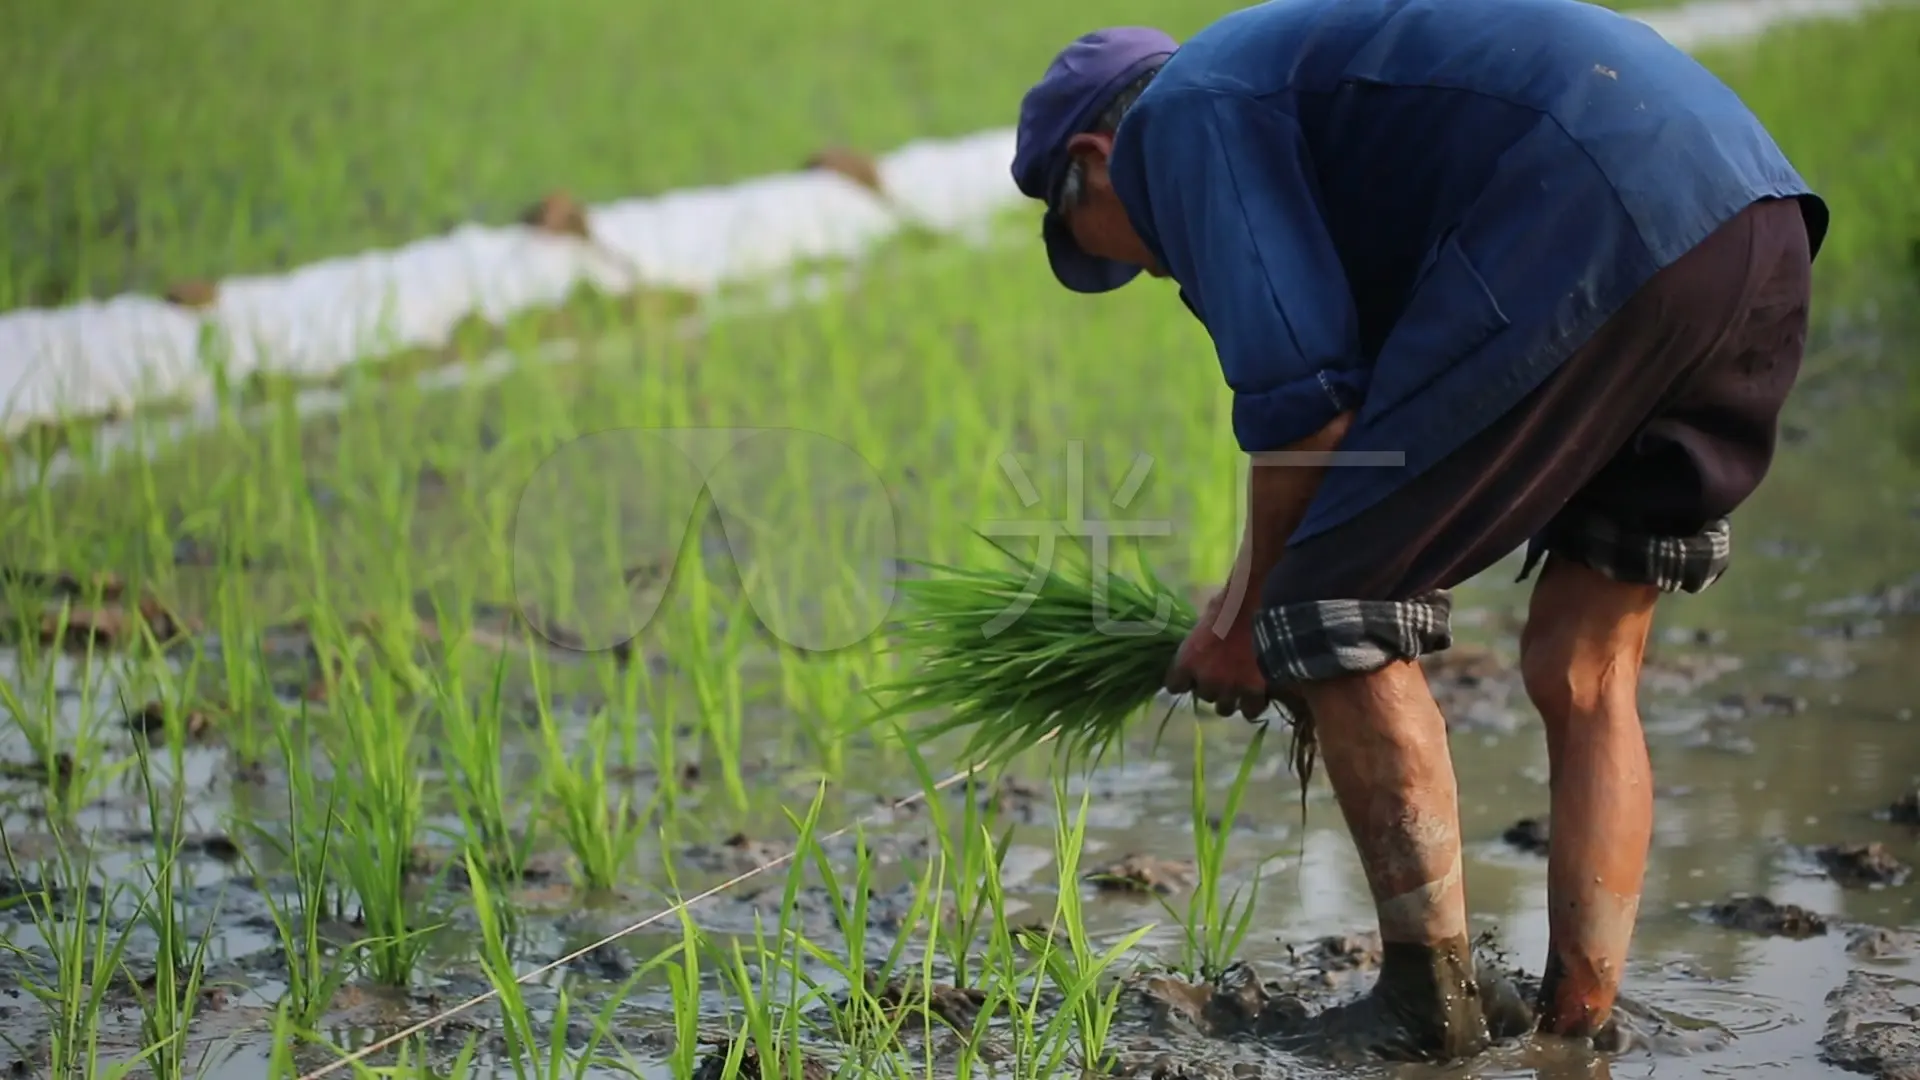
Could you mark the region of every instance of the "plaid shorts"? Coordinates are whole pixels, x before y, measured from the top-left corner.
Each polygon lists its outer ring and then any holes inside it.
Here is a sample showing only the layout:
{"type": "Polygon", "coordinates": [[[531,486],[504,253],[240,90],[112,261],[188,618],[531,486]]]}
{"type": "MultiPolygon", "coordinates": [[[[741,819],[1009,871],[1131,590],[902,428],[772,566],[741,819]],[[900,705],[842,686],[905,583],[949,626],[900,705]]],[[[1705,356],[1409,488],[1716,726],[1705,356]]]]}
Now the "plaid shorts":
{"type": "MultiPolygon", "coordinates": [[[[1410,661],[1451,646],[1451,591],[1437,588],[1404,601],[1318,600],[1263,608],[1254,624],[1256,650],[1266,678],[1275,683],[1311,681],[1376,671],[1396,661],[1410,661]]],[[[1598,515],[1562,517],[1530,542],[1518,581],[1524,581],[1548,552],[1587,566],[1615,581],[1654,586],[1664,592],[1700,593],[1728,569],[1731,551],[1730,521],[1722,517],[1692,536],[1666,536],[1634,532],[1598,515]]]]}
{"type": "MultiPolygon", "coordinates": [[[[1291,542],[1264,584],[1254,632],[1260,663],[1275,684],[1368,672],[1450,647],[1451,590],[1526,547],[1523,581],[1548,552],[1621,582],[1652,586],[1669,593],[1699,593],[1720,578],[1731,560],[1730,515],[1756,490],[1772,462],[1781,410],[1798,376],[1810,311],[1812,235],[1825,221],[1793,200],[1763,200],[1746,209],[1650,280],[1523,401],[1426,470],[1342,523],[1291,542]]],[[[1350,469],[1328,469],[1316,496],[1337,504],[1367,479],[1350,469]]]]}
{"type": "Polygon", "coordinates": [[[1731,522],[1723,517],[1710,522],[1704,529],[1690,536],[1664,536],[1630,530],[1600,515],[1556,518],[1545,532],[1531,541],[1517,581],[1525,581],[1548,552],[1582,564],[1617,582],[1655,586],[1665,593],[1700,593],[1719,579],[1729,567],[1731,552],[1731,522]]]}
{"type": "Polygon", "coordinates": [[[1405,601],[1327,600],[1263,608],[1256,617],[1253,629],[1257,656],[1268,681],[1277,684],[1320,680],[1378,670],[1397,660],[1410,660],[1451,646],[1451,596],[1448,590],[1435,590],[1405,601]]]}

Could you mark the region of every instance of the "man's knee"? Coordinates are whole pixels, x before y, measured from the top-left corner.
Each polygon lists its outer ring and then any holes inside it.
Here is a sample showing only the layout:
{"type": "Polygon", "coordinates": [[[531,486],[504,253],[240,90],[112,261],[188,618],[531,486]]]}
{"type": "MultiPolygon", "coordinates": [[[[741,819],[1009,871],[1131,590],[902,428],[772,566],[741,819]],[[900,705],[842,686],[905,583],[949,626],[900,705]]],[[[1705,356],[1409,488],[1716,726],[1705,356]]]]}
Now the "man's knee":
{"type": "Polygon", "coordinates": [[[1641,662],[1659,588],[1619,582],[1577,563],[1550,556],[1535,588],[1527,621],[1521,637],[1521,673],[1528,696],[1549,722],[1568,715],[1611,711],[1611,707],[1635,702],[1641,662]]]}
{"type": "Polygon", "coordinates": [[[1411,681],[1418,680],[1424,689],[1424,675],[1417,661],[1396,658],[1370,670],[1358,671],[1298,684],[1296,690],[1310,709],[1319,714],[1366,717],[1386,727],[1385,721],[1393,718],[1409,697],[1411,681]]]}

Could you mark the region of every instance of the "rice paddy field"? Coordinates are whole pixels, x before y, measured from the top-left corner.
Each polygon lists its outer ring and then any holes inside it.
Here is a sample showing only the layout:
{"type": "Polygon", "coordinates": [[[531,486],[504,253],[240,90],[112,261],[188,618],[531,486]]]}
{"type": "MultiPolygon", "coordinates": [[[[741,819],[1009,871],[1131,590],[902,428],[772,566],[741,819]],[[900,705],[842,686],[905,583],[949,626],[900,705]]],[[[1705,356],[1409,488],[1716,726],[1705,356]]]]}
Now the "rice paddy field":
{"type": "MultiPolygon", "coordinates": [[[[981,243],[906,236],[860,261],[808,268],[811,302],[723,307],[590,296],[419,364],[364,365],[320,392],[289,378],[222,387],[211,422],[181,433],[142,413],[11,442],[0,530],[0,1075],[70,1078],[1005,1076],[1306,1077],[1332,1073],[1259,1042],[1284,1016],[1362,992],[1378,959],[1364,881],[1323,780],[1300,789],[1275,732],[1165,700],[1124,750],[1089,770],[1051,770],[1047,748],[971,773],[958,736],[922,738],[930,717],[873,722],[877,688],[914,673],[891,642],[898,588],[927,562],[990,565],[992,547],[1111,542],[1116,561],[1199,597],[1226,571],[1239,530],[1240,464],[1208,340],[1171,293],[1146,285],[1090,300],[1053,284],[1029,214],[1014,214],[981,243]]],[[[18,0],[0,32],[0,305],[51,305],[199,276],[263,272],[471,221],[501,221],[556,187],[592,201],[791,168],[825,145],[872,148],[1010,123],[1021,90],[1089,14],[1084,8],[688,5],[368,3],[111,7],[18,0]]],[[[1660,800],[1620,1045],[1607,1053],[1512,1038],[1470,1064],[1381,1075],[1500,1078],[1920,1075],[1920,570],[1920,123],[1913,108],[1920,8],[1805,24],[1699,53],[1756,107],[1835,212],[1820,266],[1816,335],[1771,480],[1738,518],[1735,571],[1663,613],[1641,694],[1660,800]]],[[[1452,729],[1469,843],[1468,890],[1488,969],[1525,988],[1545,949],[1546,753],[1514,666],[1525,592],[1506,563],[1460,590],[1457,646],[1426,665],[1452,729]]],[[[1121,0],[1095,15],[1188,33],[1226,9],[1179,0],[1121,0]]]]}

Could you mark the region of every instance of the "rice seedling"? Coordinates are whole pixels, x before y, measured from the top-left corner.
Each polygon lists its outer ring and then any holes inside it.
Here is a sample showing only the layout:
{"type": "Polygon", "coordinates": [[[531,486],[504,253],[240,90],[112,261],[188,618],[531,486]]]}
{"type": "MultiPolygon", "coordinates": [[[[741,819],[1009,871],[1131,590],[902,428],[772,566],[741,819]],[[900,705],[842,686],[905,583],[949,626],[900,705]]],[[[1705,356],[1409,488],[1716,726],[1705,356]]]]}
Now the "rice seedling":
{"type": "MultiPolygon", "coordinates": [[[[260,731],[259,718],[267,714],[271,691],[255,605],[244,560],[248,557],[244,546],[234,545],[221,553],[223,562],[215,587],[215,622],[219,638],[222,706],[219,712],[219,731],[229,750],[236,772],[247,773],[263,765],[271,742],[270,733],[260,731]]],[[[254,502],[253,488],[242,485],[248,503],[254,502]]]]}
{"type": "MultiPolygon", "coordinates": [[[[836,923],[842,930],[842,949],[830,950],[800,935],[796,939],[799,948],[829,970],[846,988],[846,1002],[835,1002],[824,985],[806,973],[799,974],[816,993],[828,1001],[838,1038],[863,1058],[863,1075],[895,1045],[899,1029],[916,1010],[930,1022],[931,1010],[910,1008],[911,988],[900,987],[902,999],[889,1008],[875,993],[894,983],[910,942],[923,926],[934,927],[928,917],[937,910],[942,888],[943,863],[936,857],[922,871],[919,890],[901,919],[886,953],[876,964],[868,959],[873,870],[871,855],[863,831],[856,829],[852,871],[845,885],[823,846],[811,843],[802,849],[811,860],[833,908],[836,923]]],[[[787,816],[804,835],[800,820],[789,811],[787,816]]],[[[922,1002],[929,982],[921,982],[922,1002]]]]}
{"type": "MultiPolygon", "coordinates": [[[[746,1076],[741,1069],[749,1051],[756,1056],[758,1076],[801,1080],[805,1063],[800,1037],[805,1010],[826,997],[822,990],[809,985],[801,966],[805,938],[796,924],[797,898],[809,860],[804,856],[816,846],[817,826],[824,805],[826,786],[819,785],[805,815],[798,819],[795,849],[799,853],[789,866],[777,916],[771,934],[757,911],[748,945],[735,936],[722,944],[713,942],[689,920],[682,907],[683,933],[694,937],[714,955],[727,1002],[729,1040],[719,1071],[720,1080],[746,1076]]],[[[677,1023],[682,1035],[689,1026],[698,1031],[698,997],[683,1001],[679,996],[692,969],[685,969],[675,982],[677,1008],[695,1009],[694,1018],[677,1023]]],[[[679,895],[678,883],[669,858],[662,861],[672,894],[679,895]]]]}
{"type": "Polygon", "coordinates": [[[511,880],[521,878],[538,836],[530,824],[538,819],[536,795],[515,796],[509,792],[527,790],[511,783],[506,774],[508,749],[504,719],[504,698],[508,659],[504,650],[496,659],[490,689],[476,704],[467,692],[463,666],[471,654],[464,640],[447,641],[439,669],[429,674],[442,737],[441,752],[448,765],[457,814],[463,827],[461,841],[468,851],[478,851],[482,864],[511,880]],[[515,828],[518,821],[528,821],[529,827],[515,828]]]}
{"type": "Polygon", "coordinates": [[[425,947],[424,929],[414,928],[408,876],[424,810],[416,740],[417,708],[402,705],[391,677],[377,667],[364,679],[364,696],[333,697],[345,740],[330,756],[338,769],[350,761],[353,775],[343,813],[339,866],[352,890],[368,933],[361,957],[367,974],[382,985],[406,986],[425,947]]]}
{"type": "MultiPolygon", "coordinates": [[[[664,1063],[675,1080],[691,1080],[699,1063],[700,1029],[702,1002],[702,971],[700,959],[705,940],[686,906],[675,909],[681,932],[676,951],[677,962],[665,967],[673,1011],[673,1046],[664,1063]]],[[[669,881],[674,878],[670,859],[663,868],[669,881]]]]}
{"type": "Polygon", "coordinates": [[[320,805],[306,757],[309,750],[304,712],[298,725],[282,723],[274,728],[285,769],[288,809],[286,839],[257,823],[248,823],[255,836],[275,849],[280,862],[292,876],[295,889],[294,909],[279,900],[250,855],[248,860],[259,893],[267,905],[284,955],[288,986],[276,1008],[296,1032],[312,1032],[352,970],[358,945],[332,949],[322,930],[328,922],[345,923],[346,902],[334,880],[333,855],[345,776],[336,773],[327,787],[326,803],[320,805]]]}
{"type": "Polygon", "coordinates": [[[976,945],[995,898],[990,890],[1002,871],[1013,833],[1011,825],[996,838],[993,831],[995,813],[979,787],[979,772],[968,777],[962,786],[962,816],[957,831],[952,825],[944,799],[931,770],[913,739],[902,735],[901,740],[921,786],[942,869],[952,867],[953,906],[947,919],[936,923],[933,945],[944,954],[952,970],[955,986],[969,987],[977,970],[973,961],[976,945]]]}
{"type": "MultiPolygon", "coordinates": [[[[173,1080],[197,1074],[200,1065],[188,1063],[190,1026],[201,1003],[206,964],[217,923],[217,906],[196,938],[183,923],[179,890],[190,882],[179,860],[184,843],[185,801],[180,782],[169,783],[165,802],[156,785],[147,739],[136,736],[135,746],[147,807],[153,855],[139,864],[148,881],[140,915],[157,942],[152,975],[143,977],[127,970],[142,1016],[141,1033],[147,1048],[145,1062],[156,1080],[173,1080]]],[[[174,777],[180,777],[177,744],[174,777]]]]}
{"type": "MultiPolygon", "coordinates": [[[[1184,583],[1216,579],[1233,548],[1240,459],[1215,406],[1225,406],[1215,371],[1171,358],[1195,353],[1204,340],[1182,313],[1124,299],[1066,305],[1039,298],[1053,286],[1028,237],[1021,247],[892,257],[857,279],[832,264],[814,268],[859,292],[807,313],[765,314],[773,288],[739,289],[725,299],[734,311],[761,305],[709,340],[682,341],[629,316],[581,352],[597,355],[561,379],[550,368],[522,364],[491,392],[463,389],[430,395],[362,372],[340,380],[347,413],[336,421],[305,422],[294,408],[302,379],[281,376],[244,379],[210,355],[222,416],[189,452],[138,446],[156,457],[109,466],[104,444],[76,428],[69,442],[81,467],[73,482],[50,480],[53,438],[21,443],[10,463],[24,466],[30,485],[5,503],[2,533],[28,555],[18,565],[105,568],[179,585],[165,551],[182,533],[219,540],[198,614],[220,639],[197,672],[167,687],[165,732],[152,740],[173,752],[187,704],[206,712],[240,767],[285,758],[291,779],[273,889],[291,873],[293,890],[273,899],[283,947],[297,968],[284,1005],[288,1028],[311,1028],[351,966],[379,966],[371,953],[335,948],[319,932],[352,913],[341,908],[345,892],[403,909],[408,934],[433,918],[416,879],[402,886],[410,841],[445,807],[457,816],[462,857],[478,865],[496,894],[525,866],[535,844],[579,838],[608,823],[591,846],[568,842],[629,887],[642,868],[621,854],[656,810],[669,829],[688,798],[765,806],[747,750],[793,774],[842,778],[892,795],[892,778],[911,772],[932,788],[932,771],[962,742],[973,759],[998,762],[1061,727],[1063,754],[1093,757],[1129,746],[1120,739],[1138,718],[1166,666],[1160,657],[1127,660],[1141,640],[1085,644],[1098,628],[1091,580],[1066,566],[1056,567],[1085,597],[1054,597],[1044,574],[1027,589],[1028,572],[1046,558],[1023,558],[991,569],[1007,570],[996,595],[973,589],[939,641],[907,634],[899,650],[777,651],[777,685],[761,682],[761,651],[752,643],[730,650],[729,630],[751,629],[744,616],[722,627],[716,616],[733,606],[722,581],[663,627],[675,661],[693,660],[684,672],[662,677],[646,663],[551,666],[534,677],[562,694],[598,680],[599,698],[577,712],[553,706],[542,727],[505,722],[524,677],[469,647],[421,654],[406,618],[377,629],[365,645],[347,649],[344,622],[370,612],[407,614],[405,600],[420,592],[499,602],[512,596],[511,507],[524,473],[545,452],[582,432],[639,425],[795,424],[829,432],[883,468],[912,539],[900,546],[935,566],[972,566],[977,540],[965,527],[1005,500],[1005,478],[990,466],[1006,450],[1038,455],[1062,433],[1099,427],[1088,449],[1121,459],[1144,447],[1178,470],[1178,490],[1147,491],[1146,512],[1178,520],[1185,535],[1153,553],[1156,567],[1184,583]],[[282,739],[296,717],[275,707],[276,673],[254,657],[269,629],[304,614],[328,660],[315,692],[314,734],[322,736],[335,770],[282,739]],[[931,677],[936,693],[902,704],[904,765],[892,744],[855,755],[867,688],[931,677]],[[437,532],[420,467],[466,473],[440,511],[473,540],[442,549],[443,535],[460,531],[442,520],[437,532]],[[625,770],[659,770],[634,802],[652,800],[638,815],[621,808],[625,770]],[[688,794],[677,767],[696,760],[724,792],[688,794]],[[391,798],[367,790],[371,772],[412,777],[391,798]],[[1029,590],[1043,595],[997,634],[985,632],[1029,590]],[[403,774],[387,726],[416,743],[403,774]],[[565,773],[572,816],[549,796],[550,778],[565,773]],[[760,693],[776,690],[789,715],[759,715],[760,693]],[[1018,637],[1057,607],[1063,629],[1018,637]],[[975,657],[977,667],[919,665],[928,656],[975,657]],[[305,592],[309,610],[291,611],[279,592],[305,592]],[[1076,740],[1072,729],[1082,713],[1103,717],[1076,740]],[[1120,387],[1095,414],[1090,391],[1120,387]],[[998,714],[1014,734],[980,734],[998,714]],[[431,763],[423,735],[444,735],[431,763]]],[[[554,76],[581,93],[514,87],[515,98],[478,111],[456,79],[409,97],[422,107],[383,119],[362,84],[268,101],[269,112],[297,117],[320,98],[341,101],[348,117],[240,160],[194,133],[209,124],[225,129],[243,78],[157,81],[150,76],[179,63],[165,42],[196,23],[175,13],[108,28],[107,41],[133,37],[159,66],[116,52],[107,68],[142,69],[141,87],[188,95],[195,107],[141,128],[152,137],[115,158],[112,184],[99,173],[38,186],[23,213],[29,235],[79,237],[78,247],[29,240],[0,276],[0,298],[37,292],[53,268],[72,286],[189,265],[196,273],[242,268],[232,261],[301,260],[303,249],[350,250],[357,236],[393,234],[524,199],[559,163],[571,182],[621,194],[638,174],[600,153],[585,175],[565,164],[591,141],[577,124],[513,125],[513,117],[554,116],[553,102],[617,97],[586,62],[554,76]],[[445,128],[434,117],[477,115],[513,131],[539,129],[546,153],[480,156],[490,162],[475,172],[472,148],[456,136],[415,141],[408,129],[445,128]],[[192,210],[208,200],[180,189],[208,167],[226,176],[212,215],[192,210]],[[405,144],[407,167],[419,183],[378,183],[394,169],[382,149],[405,144]],[[202,160],[175,180],[169,164],[186,146],[202,160]],[[49,200],[78,200],[86,213],[64,216],[49,200]],[[362,186],[340,162],[371,170],[362,186]]],[[[1910,230],[1914,148],[1886,104],[1910,65],[1912,13],[1876,17],[1870,27],[1778,35],[1737,60],[1731,50],[1711,62],[1738,77],[1811,177],[1834,195],[1836,229],[1822,255],[1822,289],[1842,303],[1841,283],[1863,276],[1888,276],[1910,230]],[[1806,111],[1801,80],[1783,76],[1817,37],[1816,56],[1850,58],[1840,87],[1846,108],[1806,111]],[[1855,169],[1861,152],[1885,168],[1855,169]]],[[[985,783],[932,802],[939,854],[905,870],[929,892],[915,949],[893,959],[894,975],[926,980],[939,976],[988,993],[999,1025],[1034,1029],[1024,1037],[1036,1070],[1048,1060],[1046,1015],[1017,1009],[1036,983],[1074,985],[1078,963],[1067,940],[1057,942],[1051,968],[1027,962],[1038,954],[1015,946],[998,891],[1008,827],[981,801],[985,783]]],[[[77,640],[77,622],[93,601],[21,603],[14,607],[22,636],[0,698],[20,728],[52,816],[64,833],[76,819],[120,809],[111,779],[121,767],[90,686],[114,661],[104,647],[49,649],[43,637],[77,640]]],[[[1241,803],[1235,782],[1225,812],[1201,827],[1203,766],[1196,755],[1193,812],[1200,882],[1187,899],[1171,899],[1168,914],[1183,925],[1168,949],[1196,977],[1227,962],[1250,939],[1245,926],[1262,883],[1228,862],[1224,828],[1241,803]]],[[[737,174],[741,147],[770,167],[794,162],[817,134],[772,123],[743,126],[759,134],[731,149],[703,145],[685,124],[647,144],[645,173],[666,185],[698,160],[697,173],[737,174]]],[[[324,56],[354,19],[320,19],[275,0],[237,14],[231,39],[266,50],[246,57],[240,73],[285,68],[285,40],[304,37],[319,43],[302,54],[324,56]]],[[[856,141],[881,146],[930,122],[921,105],[866,92],[898,81],[899,59],[836,74],[826,99],[895,102],[844,116],[856,141]]],[[[620,44],[586,40],[581,27],[606,28],[598,0],[562,0],[565,11],[509,14],[508,23],[538,17],[559,43],[589,57],[620,44]]],[[[795,955],[819,978],[826,940],[740,942],[744,962],[716,953],[736,990],[739,968],[791,967],[795,955]]],[[[964,105],[943,104],[939,94],[911,95],[931,101],[942,127],[1006,121],[972,69],[933,77],[965,83],[964,105]]],[[[406,61],[408,72],[438,71],[431,59],[503,39],[497,24],[455,11],[452,33],[406,61]]],[[[769,496],[790,510],[823,495],[825,476],[794,459],[764,474],[769,496]]],[[[833,619],[839,596],[821,577],[754,582],[756,598],[786,589],[792,607],[833,619]]],[[[111,70],[64,89],[92,116],[136,115],[108,104],[129,94],[111,70]]],[[[698,1019],[702,974],[711,994],[715,962],[701,972],[696,949],[669,965],[688,1024],[698,1019]]],[[[35,34],[75,40],[102,27],[28,13],[33,32],[19,37],[37,54],[60,55],[35,34]]],[[[45,82],[44,64],[0,65],[0,82],[54,102],[66,84],[45,82]]],[[[1068,32],[1027,21],[1023,61],[1005,60],[1007,86],[1068,32]]],[[[1114,603],[1113,618],[1152,620],[1163,589],[1134,574],[1134,609],[1114,603]]],[[[930,40],[950,40],[951,13],[907,30],[897,57],[930,40]]],[[[561,544],[555,570],[569,587],[590,581],[587,556],[561,544]]],[[[30,131],[22,166],[76,157],[30,131]]],[[[752,105],[774,121],[806,111],[778,94],[752,105]]],[[[683,18],[651,12],[615,36],[659,36],[660,20],[683,18]]],[[[403,1065],[362,1069],[362,1075],[426,1074],[413,1046],[403,1065]]],[[[904,587],[911,621],[928,634],[940,623],[904,587]]],[[[856,1055],[863,1069],[908,1071],[870,1046],[856,1055]]],[[[834,845],[836,889],[864,877],[834,845]]],[[[1078,1021],[1058,1029],[1071,1045],[1070,1063],[1090,1039],[1078,1021]]],[[[450,604],[437,621],[453,640],[467,617],[450,604]]],[[[828,526],[847,522],[844,506],[823,500],[819,520],[828,526]]],[[[529,322],[498,339],[523,350],[530,342],[529,322]]],[[[685,1028],[683,1075],[691,1075],[695,1028],[685,1028]]],[[[461,345],[459,363],[475,360],[481,334],[461,345]]],[[[128,651],[157,672],[148,642],[128,651]]],[[[783,46],[795,76],[799,57],[819,51],[783,46]]],[[[866,957],[835,953],[848,974],[866,957]]],[[[1074,20],[1043,12],[1040,22],[1057,28],[1074,20]]],[[[528,1069],[552,1064],[544,1043],[528,1069]]],[[[231,796],[258,805],[261,786],[231,796]]],[[[964,1072],[977,1066],[943,1059],[938,1067],[964,1072]]],[[[871,1002],[851,997],[846,1013],[868,1010],[871,1002]]],[[[818,853],[802,855],[813,881],[818,853]]],[[[153,442],[144,417],[137,444],[153,442]]]]}
{"type": "Polygon", "coordinates": [[[1076,817],[1068,820],[1066,787],[1056,779],[1054,786],[1056,807],[1055,856],[1059,886],[1057,903],[1047,938],[1038,946],[1038,964],[1060,998],[1053,1016],[1038,1030],[1029,1027],[1019,1069],[1021,1075],[1037,1077],[1058,1075],[1070,1062],[1081,1072],[1108,1073],[1112,1062],[1107,1046],[1121,988],[1116,981],[1103,991],[1099,985],[1110,969],[1154,929],[1151,924],[1130,931],[1103,952],[1096,952],[1086,933],[1079,862],[1084,843],[1090,792],[1082,792],[1076,817]],[[1064,949],[1055,943],[1064,937],[1064,949]]]}
{"type": "MultiPolygon", "coordinates": [[[[61,655],[24,646],[14,654],[18,680],[0,678],[0,704],[9,712],[33,756],[32,770],[43,783],[47,815],[54,821],[71,821],[74,813],[91,802],[127,765],[108,761],[106,741],[100,729],[98,698],[107,664],[96,652],[91,634],[79,662],[70,664],[61,655]],[[78,681],[78,694],[66,709],[64,688],[78,681]],[[63,715],[74,717],[69,731],[63,721],[63,715]]],[[[65,638],[72,609],[64,605],[54,617],[51,639],[65,638]]]]}
{"type": "Polygon", "coordinates": [[[668,643],[669,656],[691,681],[694,704],[722,775],[723,784],[735,809],[743,812],[751,806],[743,774],[745,689],[740,656],[755,621],[751,606],[744,596],[725,608],[723,624],[716,636],[713,620],[723,608],[715,601],[697,531],[691,533],[675,575],[677,585],[685,589],[668,643]]]}
{"type": "Polygon", "coordinates": [[[298,1069],[295,1063],[293,1052],[299,1037],[297,1033],[307,1027],[296,1020],[292,1014],[294,1004],[284,1000],[275,1007],[273,1019],[269,1029],[269,1051],[265,1066],[267,1080],[297,1080],[298,1069]]]}
{"type": "Polygon", "coordinates": [[[551,1017],[539,1022],[526,1000],[509,945],[508,919],[503,918],[503,902],[488,883],[484,867],[468,852],[465,861],[473,893],[473,906],[480,925],[480,963],[499,1001],[506,1052],[516,1080],[585,1080],[602,1064],[601,1044],[610,1038],[614,1014],[630,990],[653,969],[673,961],[673,948],[657,955],[621,983],[595,1016],[588,1044],[577,1053],[568,1049],[572,1000],[562,985],[551,1017]]]}
{"type": "Polygon", "coordinates": [[[580,750],[570,753],[562,730],[544,693],[537,693],[539,741],[542,764],[542,783],[555,816],[553,827],[573,855],[577,879],[590,892],[605,892],[615,888],[646,826],[644,817],[635,811],[631,792],[623,788],[616,795],[609,777],[612,738],[609,714],[605,708],[594,711],[580,735],[580,750]]]}
{"type": "Polygon", "coordinates": [[[1184,913],[1176,910],[1163,896],[1157,899],[1183,930],[1179,968],[1189,977],[1204,981],[1214,980],[1232,963],[1251,928],[1259,887],[1258,873],[1242,898],[1240,888],[1222,897],[1222,880],[1229,836],[1234,829],[1238,811],[1263,748],[1266,731],[1260,727],[1246,749],[1218,817],[1209,816],[1204,758],[1205,733],[1195,735],[1191,781],[1191,823],[1195,847],[1196,885],[1190,893],[1184,913]]]}
{"type": "MultiPolygon", "coordinates": [[[[0,946],[15,954],[23,968],[22,987],[45,1008],[50,1023],[44,1054],[45,1075],[52,1080],[120,1080],[140,1070],[155,1048],[118,1060],[107,1058],[101,1029],[110,1007],[109,998],[132,936],[133,924],[115,928],[114,912],[130,888],[125,882],[114,882],[103,889],[95,885],[94,850],[84,842],[77,857],[62,842],[53,859],[38,867],[37,886],[21,898],[37,936],[54,958],[51,979],[37,973],[31,955],[10,941],[0,940],[0,946]]],[[[5,828],[0,827],[0,846],[4,846],[10,875],[19,881],[36,880],[23,872],[5,828]]]]}
{"type": "MultiPolygon", "coordinates": [[[[670,712],[663,680],[656,679],[638,645],[630,643],[631,654],[626,662],[601,662],[593,665],[597,686],[615,721],[620,767],[636,774],[644,767],[648,745],[657,737],[653,722],[670,712]]],[[[664,779],[672,771],[671,760],[659,760],[658,766],[664,779]]],[[[667,785],[663,784],[656,798],[668,798],[667,785]]]]}
{"type": "Polygon", "coordinates": [[[1147,573],[1145,585],[1108,573],[1091,558],[1028,559],[989,539],[1015,568],[979,570],[932,564],[933,576],[900,583],[909,611],[894,631],[895,648],[919,661],[913,675],[875,689],[887,702],[870,720],[944,709],[947,714],[920,727],[919,736],[929,739],[953,732],[970,733],[962,755],[974,762],[1003,762],[1037,745],[1058,729],[1057,754],[1069,761],[1094,761],[1121,742],[1131,719],[1161,690],[1166,671],[1197,617],[1186,600],[1147,573]]]}

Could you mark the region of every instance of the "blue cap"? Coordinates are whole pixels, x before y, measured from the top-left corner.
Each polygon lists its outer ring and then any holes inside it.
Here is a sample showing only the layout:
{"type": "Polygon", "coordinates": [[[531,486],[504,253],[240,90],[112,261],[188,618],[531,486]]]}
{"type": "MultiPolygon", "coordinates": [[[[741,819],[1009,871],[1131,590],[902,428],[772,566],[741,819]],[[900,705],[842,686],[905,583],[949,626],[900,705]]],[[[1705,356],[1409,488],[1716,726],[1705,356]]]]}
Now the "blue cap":
{"type": "Polygon", "coordinates": [[[1078,38],[1056,56],[1039,82],[1025,94],[1021,105],[1012,170],[1014,181],[1024,195],[1047,203],[1042,232],[1056,278],[1069,289],[1084,293],[1105,292],[1122,286],[1136,277],[1140,268],[1088,254],[1078,246],[1053,205],[1071,162],[1065,146],[1070,137],[1088,129],[1114,97],[1148,68],[1164,61],[1177,49],[1177,42],[1161,31],[1143,27],[1119,27],[1095,31],[1078,38]]]}

